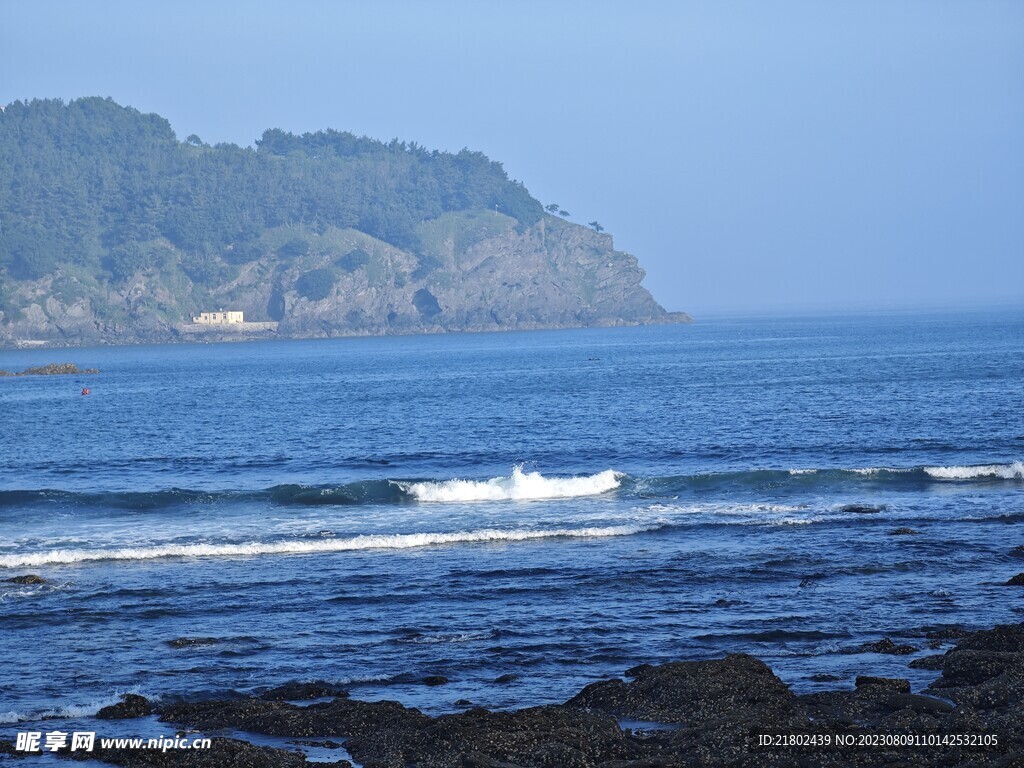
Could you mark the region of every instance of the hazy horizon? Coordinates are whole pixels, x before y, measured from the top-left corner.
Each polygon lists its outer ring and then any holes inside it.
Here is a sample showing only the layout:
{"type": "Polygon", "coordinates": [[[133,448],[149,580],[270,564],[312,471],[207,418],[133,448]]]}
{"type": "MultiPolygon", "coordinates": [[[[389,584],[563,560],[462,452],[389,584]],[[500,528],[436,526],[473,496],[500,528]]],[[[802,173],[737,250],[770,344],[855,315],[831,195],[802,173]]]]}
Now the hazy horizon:
{"type": "Polygon", "coordinates": [[[704,315],[848,309],[963,308],[1024,303],[1024,6],[1010,2],[948,3],[700,3],[527,3],[499,8],[449,0],[432,4],[274,3],[251,7],[241,3],[11,2],[0,5],[0,104],[20,99],[100,95],[169,119],[180,140],[195,132],[206,142],[251,145],[268,127],[303,132],[332,128],[388,140],[394,137],[442,150],[477,149],[499,161],[543,203],[558,202],[581,224],[597,219],[649,273],[644,284],[666,308],[704,315]]]}

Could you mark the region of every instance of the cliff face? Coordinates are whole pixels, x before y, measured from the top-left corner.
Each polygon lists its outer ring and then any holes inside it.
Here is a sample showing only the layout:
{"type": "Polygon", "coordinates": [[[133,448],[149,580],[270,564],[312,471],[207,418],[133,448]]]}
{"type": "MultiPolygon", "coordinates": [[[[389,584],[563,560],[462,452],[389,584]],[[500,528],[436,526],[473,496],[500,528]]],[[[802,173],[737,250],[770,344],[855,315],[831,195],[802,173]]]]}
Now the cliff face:
{"type": "Polygon", "coordinates": [[[213,289],[197,289],[178,265],[180,256],[168,242],[157,245],[165,250],[162,266],[137,271],[116,290],[69,270],[19,284],[14,296],[21,309],[12,317],[0,316],[0,344],[38,343],[63,344],[120,343],[251,337],[302,337],[628,325],[686,321],[686,315],[666,312],[640,284],[645,274],[634,256],[614,250],[610,236],[548,216],[525,229],[513,219],[493,212],[459,212],[420,225],[424,253],[408,252],[353,229],[328,229],[319,234],[302,227],[287,227],[264,234],[264,254],[213,289]],[[277,322],[277,327],[199,328],[189,321],[193,313],[221,308],[244,310],[247,322],[277,322]],[[297,241],[305,254],[283,259],[278,251],[297,241]]]}

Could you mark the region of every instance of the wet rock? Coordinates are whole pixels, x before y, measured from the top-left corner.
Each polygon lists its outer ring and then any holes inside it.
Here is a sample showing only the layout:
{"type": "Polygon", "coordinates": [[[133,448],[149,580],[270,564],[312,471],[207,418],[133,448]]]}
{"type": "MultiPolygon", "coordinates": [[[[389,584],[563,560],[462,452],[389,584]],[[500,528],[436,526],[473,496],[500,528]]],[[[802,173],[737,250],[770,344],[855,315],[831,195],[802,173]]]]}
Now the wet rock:
{"type": "Polygon", "coordinates": [[[468,707],[472,706],[472,702],[467,699],[462,698],[453,702],[453,706],[462,707],[468,707]]]}
{"type": "Polygon", "coordinates": [[[260,698],[272,701],[306,701],[320,698],[337,697],[345,697],[349,695],[347,691],[331,683],[323,681],[311,681],[307,682],[290,682],[273,688],[261,694],[260,698]]]}
{"type": "Polygon", "coordinates": [[[962,708],[998,712],[996,721],[1002,721],[1015,728],[1024,728],[1024,717],[1018,714],[1019,702],[1024,701],[1024,624],[1012,625],[1000,625],[992,629],[973,633],[958,641],[955,647],[944,655],[942,674],[929,688],[955,701],[962,708]]]}
{"type": "Polygon", "coordinates": [[[875,686],[899,693],[910,693],[910,683],[908,679],[889,678],[869,676],[857,676],[855,680],[855,687],[860,688],[864,686],[875,686]]]}
{"type": "Polygon", "coordinates": [[[848,504],[841,507],[840,511],[845,513],[860,514],[876,514],[882,512],[887,508],[883,505],[855,504],[848,504]]]}
{"type": "Polygon", "coordinates": [[[993,651],[1011,653],[1024,653],[1024,623],[1007,625],[998,625],[991,629],[969,633],[958,641],[956,645],[956,650],[993,651]]]}
{"type": "Polygon", "coordinates": [[[25,575],[21,575],[5,579],[6,582],[22,585],[34,585],[47,583],[47,580],[40,576],[33,574],[29,574],[25,575]]]}
{"type": "Polygon", "coordinates": [[[654,668],[652,664],[641,664],[625,670],[625,676],[635,678],[648,671],[654,668]]]}
{"type": "Polygon", "coordinates": [[[447,684],[450,681],[446,677],[439,675],[433,675],[422,678],[422,683],[428,686],[438,686],[447,684]]]}
{"type": "Polygon", "coordinates": [[[901,527],[893,530],[889,532],[889,535],[894,536],[898,536],[915,535],[919,533],[917,530],[909,527],[901,527]]]}
{"type": "Polygon", "coordinates": [[[953,711],[954,707],[948,702],[933,697],[909,693],[909,684],[896,686],[907,681],[888,680],[886,684],[863,684],[856,687],[854,691],[827,691],[801,696],[800,700],[814,722],[824,724],[830,729],[842,730],[852,726],[881,728],[886,723],[888,728],[895,726],[894,719],[903,719],[901,730],[915,723],[926,731],[934,729],[934,717],[953,711]]]}
{"type": "MultiPolygon", "coordinates": [[[[930,659],[942,660],[942,679],[951,687],[935,689],[941,698],[911,693],[907,679],[860,676],[854,690],[836,690],[796,696],[761,662],[742,653],[711,661],[641,665],[630,670],[632,680],[613,679],[589,685],[564,705],[537,707],[511,712],[491,712],[481,707],[433,718],[394,702],[361,702],[343,698],[302,707],[265,698],[164,706],[160,719],[207,731],[228,728],[279,736],[341,739],[352,757],[368,768],[655,768],[674,766],[749,768],[896,768],[979,768],[983,765],[1010,767],[1024,764],[1024,673],[1024,625],[1010,625],[964,635],[949,653],[930,659]],[[978,747],[835,749],[758,749],[753,735],[761,733],[996,734],[999,746],[978,747]],[[621,729],[619,718],[677,724],[669,728],[621,729]]],[[[194,765],[261,766],[243,756],[194,765]]],[[[132,763],[157,767],[185,763],[132,763]]],[[[946,632],[941,626],[921,631],[946,632]]]]}
{"type": "Polygon", "coordinates": [[[933,687],[973,686],[1007,673],[1024,672],[1024,655],[1015,653],[965,650],[954,649],[945,654],[942,671],[942,678],[934,683],[933,687]]]}
{"type": "Polygon", "coordinates": [[[789,689],[763,662],[744,654],[732,654],[721,660],[694,662],[678,662],[652,667],[639,671],[633,683],[613,680],[591,684],[567,702],[566,706],[608,713],[620,718],[697,725],[717,719],[743,717],[765,723],[787,723],[795,717],[795,697],[789,689]]]}
{"type": "Polygon", "coordinates": [[[645,756],[648,751],[645,746],[627,736],[612,716],[547,705],[511,712],[492,712],[477,708],[463,713],[438,717],[426,728],[388,734],[379,730],[346,740],[346,747],[356,761],[390,767],[452,768],[468,765],[491,768],[541,766],[552,768],[587,768],[612,760],[634,760],[645,756]]]}
{"type": "Polygon", "coordinates": [[[172,704],[161,709],[160,720],[203,730],[237,729],[276,736],[297,737],[353,736],[375,729],[388,730],[424,727],[431,719],[414,709],[409,709],[394,701],[365,702],[339,698],[329,702],[300,706],[284,702],[272,702],[259,699],[202,701],[172,704]]]}
{"type": "Polygon", "coordinates": [[[141,695],[133,694],[124,694],[118,703],[100,709],[95,717],[106,720],[129,719],[148,716],[153,713],[154,708],[150,701],[141,695]]]}
{"type": "Polygon", "coordinates": [[[504,674],[496,678],[493,682],[496,684],[505,684],[513,682],[518,680],[518,676],[514,674],[508,673],[510,674],[504,674]]]}
{"type": "Polygon", "coordinates": [[[935,654],[922,657],[911,661],[908,666],[915,669],[936,670],[941,670],[944,664],[945,654],[935,654]]]}
{"type": "Polygon", "coordinates": [[[867,643],[863,644],[857,648],[857,652],[867,652],[891,655],[906,655],[916,653],[918,649],[910,645],[895,643],[891,638],[885,638],[873,643],[867,643]]]}
{"type": "Polygon", "coordinates": [[[944,626],[925,628],[925,637],[930,639],[947,640],[956,640],[967,636],[971,634],[970,632],[959,625],[944,625],[944,626]]]}
{"type": "Polygon", "coordinates": [[[1019,573],[1008,580],[1005,584],[1007,586],[1024,586],[1024,573],[1019,573]]]}
{"type": "Polygon", "coordinates": [[[1017,558],[1024,558],[1024,545],[1018,545],[1009,552],[1010,556],[1017,558]]]}
{"type": "Polygon", "coordinates": [[[837,675],[826,673],[817,673],[810,676],[809,680],[816,682],[832,682],[842,680],[843,678],[837,675]]]}
{"type": "MultiPolygon", "coordinates": [[[[212,738],[210,749],[171,749],[165,752],[153,750],[102,748],[98,738],[93,753],[70,753],[62,755],[79,759],[83,756],[125,768],[303,768],[309,766],[303,755],[296,752],[251,744],[240,740],[221,738],[212,738]]],[[[345,760],[334,764],[339,767],[352,765],[345,760]]]]}
{"type": "Polygon", "coordinates": [[[184,648],[215,645],[219,643],[219,639],[210,637],[182,637],[166,641],[167,645],[173,648],[184,648]]]}
{"type": "Polygon", "coordinates": [[[303,746],[309,746],[335,750],[338,749],[343,748],[343,743],[331,740],[306,740],[298,739],[291,742],[292,743],[303,746]]]}

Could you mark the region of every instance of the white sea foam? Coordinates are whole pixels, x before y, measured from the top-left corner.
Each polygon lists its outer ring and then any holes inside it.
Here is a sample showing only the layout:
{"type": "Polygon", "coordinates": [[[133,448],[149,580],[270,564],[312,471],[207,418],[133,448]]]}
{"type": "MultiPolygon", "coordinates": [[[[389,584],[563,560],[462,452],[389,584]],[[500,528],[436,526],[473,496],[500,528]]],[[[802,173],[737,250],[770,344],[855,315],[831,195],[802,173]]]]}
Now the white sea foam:
{"type": "Polygon", "coordinates": [[[539,472],[524,472],[521,466],[516,466],[509,477],[499,477],[484,481],[477,481],[456,479],[440,482],[421,482],[404,485],[405,490],[423,502],[458,502],[568,498],[598,495],[615,489],[620,486],[623,475],[611,469],[592,475],[563,478],[551,478],[542,476],[539,472]]]}
{"type": "Polygon", "coordinates": [[[347,539],[323,540],[297,540],[235,544],[171,544],[113,549],[66,549],[0,556],[0,568],[29,567],[50,564],[66,564],[91,561],[116,560],[144,560],[162,558],[220,557],[284,554],[311,554],[373,549],[403,549],[441,544],[487,542],[514,542],[559,537],[606,537],[631,535],[663,527],[659,525],[627,525],[539,530],[511,530],[491,529],[446,533],[434,533],[362,535],[347,539]]]}
{"type": "Polygon", "coordinates": [[[398,640],[399,643],[420,644],[461,643],[487,639],[495,636],[491,630],[483,631],[429,635],[422,635],[398,640]]]}
{"type": "MultiPolygon", "coordinates": [[[[0,724],[12,724],[16,723],[52,719],[73,719],[94,717],[103,708],[115,704],[121,701],[122,694],[118,693],[106,698],[83,704],[71,704],[40,711],[30,712],[20,712],[16,711],[0,712],[0,724]]],[[[131,693],[138,693],[136,689],[131,693]]]]}
{"type": "Polygon", "coordinates": [[[1002,465],[928,467],[923,470],[929,475],[937,479],[956,480],[963,480],[987,478],[992,478],[1012,480],[1019,480],[1024,479],[1024,461],[1015,461],[1010,464],[1002,465]]]}

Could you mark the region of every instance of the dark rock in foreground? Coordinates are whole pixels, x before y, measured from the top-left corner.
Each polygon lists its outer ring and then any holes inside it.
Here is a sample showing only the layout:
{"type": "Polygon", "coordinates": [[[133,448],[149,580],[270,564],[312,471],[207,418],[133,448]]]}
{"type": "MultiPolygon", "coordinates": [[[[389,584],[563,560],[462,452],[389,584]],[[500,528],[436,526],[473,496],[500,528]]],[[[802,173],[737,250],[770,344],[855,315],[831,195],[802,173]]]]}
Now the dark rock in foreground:
{"type": "Polygon", "coordinates": [[[1020,573],[1015,576],[1009,579],[1005,584],[1007,586],[1024,586],[1024,573],[1020,573]]]}
{"type": "MultiPolygon", "coordinates": [[[[209,749],[173,749],[168,751],[131,749],[107,749],[97,746],[93,753],[76,752],[66,756],[76,755],[79,760],[83,754],[91,758],[126,768],[299,768],[310,765],[301,754],[286,750],[254,745],[240,740],[223,738],[213,738],[209,749]]],[[[347,761],[325,765],[350,766],[347,761]]]]}
{"type": "MultiPolygon", "coordinates": [[[[675,766],[747,768],[867,768],[877,766],[967,768],[1024,766],[1024,623],[968,634],[943,656],[942,676],[929,688],[936,696],[913,693],[907,679],[859,676],[855,687],[796,696],[764,663],[748,655],[735,654],[719,660],[638,666],[630,670],[631,681],[609,680],[589,685],[566,703],[499,713],[476,707],[461,713],[432,717],[392,701],[364,702],[343,698],[302,707],[287,702],[256,699],[171,704],[160,709],[161,720],[205,732],[231,729],[294,738],[336,739],[366,768],[651,768],[675,766]],[[892,737],[955,741],[964,736],[996,738],[997,744],[967,743],[856,746],[860,739],[892,737]],[[807,746],[762,746],[764,736],[829,738],[832,742],[807,746]],[[640,721],[633,729],[621,727],[620,719],[640,721]],[[852,746],[836,746],[839,738],[852,739],[852,746]],[[648,727],[642,721],[673,725],[648,727]]],[[[95,757],[117,765],[134,767],[297,766],[306,764],[301,754],[216,738],[211,750],[167,753],[105,751],[95,757]]],[[[291,695],[301,690],[284,685],[275,691],[291,695]]],[[[318,693],[326,688],[309,682],[307,693],[318,693]]]]}
{"type": "Polygon", "coordinates": [[[291,682],[273,688],[263,693],[260,698],[272,701],[306,701],[321,698],[348,697],[348,691],[334,684],[320,680],[307,682],[291,682]]]}

